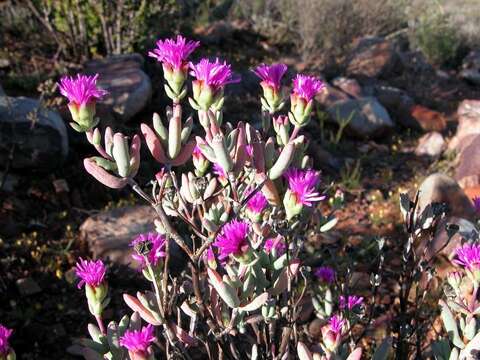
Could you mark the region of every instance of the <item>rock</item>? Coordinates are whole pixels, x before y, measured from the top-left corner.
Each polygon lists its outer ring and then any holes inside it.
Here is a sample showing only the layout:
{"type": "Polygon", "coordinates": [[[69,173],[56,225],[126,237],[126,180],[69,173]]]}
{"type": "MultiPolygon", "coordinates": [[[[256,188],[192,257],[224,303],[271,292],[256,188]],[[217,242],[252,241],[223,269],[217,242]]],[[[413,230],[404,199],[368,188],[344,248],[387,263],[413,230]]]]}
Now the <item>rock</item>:
{"type": "Polygon", "coordinates": [[[442,173],[435,173],[430,175],[423,181],[418,190],[419,194],[417,209],[417,215],[420,215],[428,204],[434,203],[446,203],[448,207],[448,215],[461,218],[472,221],[476,218],[476,213],[472,203],[454,179],[442,173]]]}
{"type": "Polygon", "coordinates": [[[230,23],[223,20],[219,20],[221,21],[216,21],[206,26],[201,26],[193,30],[195,34],[199,37],[202,43],[212,45],[217,45],[231,38],[233,34],[235,29],[230,23]]]}
{"type": "Polygon", "coordinates": [[[480,135],[476,135],[462,151],[458,157],[458,163],[455,172],[455,178],[458,182],[463,188],[476,186],[480,184],[480,157],[478,156],[480,149],[480,135]]]}
{"type": "Polygon", "coordinates": [[[446,147],[446,143],[442,135],[438,132],[431,132],[424,135],[420,138],[416,149],[415,150],[415,154],[418,156],[428,156],[436,158],[440,156],[446,147]]]}
{"type": "Polygon", "coordinates": [[[143,110],[150,100],[152,95],[152,87],[150,79],[142,69],[143,65],[143,59],[141,55],[137,54],[131,54],[127,55],[119,55],[100,60],[91,61],[85,64],[85,72],[89,74],[99,74],[98,85],[110,93],[98,105],[100,115],[102,111],[112,112],[116,118],[122,122],[126,122],[143,110]]]}
{"type": "Polygon", "coordinates": [[[326,90],[318,94],[315,98],[318,103],[322,105],[326,108],[328,108],[341,101],[351,100],[351,98],[349,95],[337,88],[325,82],[326,90]]]}
{"type": "Polygon", "coordinates": [[[455,255],[455,249],[463,244],[463,243],[473,241],[473,239],[478,237],[476,227],[471,221],[455,216],[449,216],[441,220],[440,220],[436,227],[436,230],[432,241],[425,239],[421,242],[417,248],[417,253],[422,252],[426,249],[425,253],[427,260],[439,254],[446,256],[450,261],[455,255]],[[459,230],[449,241],[449,237],[445,229],[446,229],[447,224],[455,224],[459,226],[459,230]]]}
{"type": "Polygon", "coordinates": [[[41,108],[39,100],[23,97],[16,97],[0,96],[0,164],[6,164],[13,147],[13,154],[14,158],[11,165],[13,170],[44,170],[51,169],[61,164],[66,158],[68,154],[68,141],[67,130],[61,117],[54,111],[41,108]]]}
{"type": "Polygon", "coordinates": [[[361,39],[356,47],[349,56],[347,63],[347,75],[376,78],[379,77],[384,77],[390,74],[395,70],[397,70],[399,62],[399,57],[391,43],[383,38],[377,37],[368,37],[361,39]]]}
{"type": "MultiPolygon", "coordinates": [[[[132,240],[139,234],[150,232],[155,230],[154,220],[156,216],[155,211],[149,206],[128,206],[114,209],[100,213],[89,218],[80,226],[81,237],[87,242],[94,258],[108,258],[115,263],[133,266],[131,256],[133,250],[129,245],[132,240]]],[[[171,264],[176,264],[184,262],[177,245],[171,240],[170,247],[171,264]]]]}
{"type": "Polygon", "coordinates": [[[426,131],[437,131],[441,132],[446,128],[447,122],[446,118],[443,114],[420,105],[416,105],[411,108],[411,113],[412,117],[416,120],[422,129],[426,131]]]}
{"type": "Polygon", "coordinates": [[[376,97],[379,102],[385,107],[394,121],[407,128],[421,129],[421,127],[417,120],[411,115],[411,110],[415,104],[413,99],[404,91],[400,89],[383,85],[376,85],[366,90],[370,95],[376,97]]]}
{"type": "Polygon", "coordinates": [[[0,83],[0,96],[6,96],[6,94],[4,90],[1,85],[0,83]]]}
{"type": "Polygon", "coordinates": [[[343,77],[339,77],[335,79],[332,82],[334,86],[338,88],[345,93],[355,98],[358,98],[362,96],[362,89],[359,83],[354,79],[347,78],[343,77]]]}
{"type": "Polygon", "coordinates": [[[480,49],[475,51],[471,51],[466,57],[463,62],[462,66],[462,70],[459,74],[461,78],[474,85],[480,85],[480,49]]]}
{"type": "Polygon", "coordinates": [[[41,292],[41,289],[39,285],[32,278],[28,277],[26,278],[19,279],[16,281],[16,285],[18,290],[22,296],[28,296],[36,294],[41,292]]]}
{"type": "Polygon", "coordinates": [[[16,175],[9,173],[6,174],[2,172],[0,172],[0,179],[4,179],[3,187],[0,187],[0,191],[10,192],[10,193],[15,191],[15,190],[18,186],[20,182],[20,178],[16,175]]]}
{"type": "Polygon", "coordinates": [[[460,153],[468,146],[475,137],[475,136],[480,134],[480,100],[465,100],[460,103],[457,111],[458,123],[456,134],[451,140],[448,146],[449,150],[454,150],[460,153]]]}
{"type": "Polygon", "coordinates": [[[351,99],[337,102],[332,106],[326,109],[327,111],[334,120],[338,123],[351,117],[350,121],[346,130],[354,136],[361,138],[369,138],[378,136],[395,127],[394,124],[385,108],[373,97],[366,97],[359,99],[351,99]]]}

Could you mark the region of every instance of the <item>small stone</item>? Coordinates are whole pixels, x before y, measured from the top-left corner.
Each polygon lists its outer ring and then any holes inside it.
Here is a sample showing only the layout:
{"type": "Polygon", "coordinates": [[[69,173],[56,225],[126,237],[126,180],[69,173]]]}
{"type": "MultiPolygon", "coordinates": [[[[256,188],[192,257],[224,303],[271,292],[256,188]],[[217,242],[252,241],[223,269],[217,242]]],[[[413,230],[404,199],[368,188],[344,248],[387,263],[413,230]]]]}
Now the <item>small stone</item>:
{"type": "Polygon", "coordinates": [[[415,154],[418,156],[429,156],[434,158],[438,158],[446,148],[446,143],[442,135],[438,132],[431,132],[424,135],[420,138],[416,149],[415,150],[415,154]]]}
{"type": "Polygon", "coordinates": [[[69,191],[69,187],[67,181],[64,179],[57,179],[53,181],[53,185],[56,193],[70,192],[69,191]]]}
{"type": "Polygon", "coordinates": [[[39,285],[32,278],[28,277],[26,278],[19,279],[16,281],[16,285],[18,290],[22,296],[28,296],[36,294],[41,292],[42,291],[39,285]]]}
{"type": "Polygon", "coordinates": [[[339,77],[335,79],[334,79],[332,83],[335,86],[341,90],[345,93],[355,98],[358,98],[362,96],[362,89],[359,83],[354,79],[352,79],[344,77],[339,77]]]}
{"type": "Polygon", "coordinates": [[[455,170],[455,178],[458,182],[463,188],[474,187],[480,185],[480,157],[478,156],[480,149],[480,134],[475,136],[470,142],[469,145],[465,147],[458,157],[458,162],[457,166],[455,170]]]}
{"type": "Polygon", "coordinates": [[[449,150],[453,150],[460,154],[472,141],[476,135],[480,135],[480,100],[463,100],[460,104],[457,110],[458,124],[457,130],[455,136],[450,141],[448,146],[449,150]]]}

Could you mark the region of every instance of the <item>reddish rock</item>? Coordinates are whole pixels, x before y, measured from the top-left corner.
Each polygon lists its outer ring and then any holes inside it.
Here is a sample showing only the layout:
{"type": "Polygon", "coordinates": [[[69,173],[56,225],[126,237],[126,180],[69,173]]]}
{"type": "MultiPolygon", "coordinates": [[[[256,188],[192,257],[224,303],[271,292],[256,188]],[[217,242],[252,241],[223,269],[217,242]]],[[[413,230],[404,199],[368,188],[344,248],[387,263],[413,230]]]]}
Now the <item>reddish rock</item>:
{"type": "Polygon", "coordinates": [[[464,147],[458,157],[458,164],[455,171],[455,178],[458,182],[463,188],[472,187],[480,185],[480,134],[473,137],[466,147],[464,147]]]}
{"type": "Polygon", "coordinates": [[[433,203],[446,203],[449,210],[448,215],[463,218],[469,220],[474,220],[476,216],[475,210],[470,200],[456,181],[447,175],[440,173],[435,173],[430,175],[423,181],[418,190],[419,194],[417,210],[417,214],[420,215],[427,205],[433,203]]]}
{"type": "Polygon", "coordinates": [[[351,53],[347,62],[347,74],[357,76],[375,78],[389,75],[398,68],[399,60],[398,54],[393,47],[391,43],[383,38],[375,37],[368,37],[361,39],[355,49],[351,53]]]}
{"type": "Polygon", "coordinates": [[[465,100],[460,103],[457,111],[458,123],[456,134],[451,140],[448,146],[449,150],[454,150],[460,153],[469,145],[476,136],[480,134],[480,100],[465,100]]]}
{"type": "Polygon", "coordinates": [[[337,88],[330,85],[326,83],[326,90],[318,94],[315,98],[315,100],[326,108],[333,106],[336,102],[345,101],[351,99],[349,95],[337,88]]]}
{"type": "Polygon", "coordinates": [[[422,129],[426,131],[436,131],[441,132],[446,128],[447,122],[446,117],[442,114],[436,111],[432,110],[420,105],[416,105],[411,108],[411,113],[412,117],[416,120],[422,129]]]}

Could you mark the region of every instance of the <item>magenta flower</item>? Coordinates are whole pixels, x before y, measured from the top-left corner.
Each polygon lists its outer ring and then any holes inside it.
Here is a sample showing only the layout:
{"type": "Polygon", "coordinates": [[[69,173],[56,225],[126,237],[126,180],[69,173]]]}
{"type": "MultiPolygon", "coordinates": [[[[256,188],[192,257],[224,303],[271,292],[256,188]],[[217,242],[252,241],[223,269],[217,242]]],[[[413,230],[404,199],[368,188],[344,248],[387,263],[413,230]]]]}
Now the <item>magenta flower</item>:
{"type": "Polygon", "coordinates": [[[226,85],[226,84],[240,82],[240,78],[233,75],[231,68],[231,65],[225,62],[221,63],[221,62],[217,57],[215,62],[210,62],[208,59],[204,58],[197,64],[190,63],[191,70],[190,74],[195,77],[197,82],[199,82],[203,85],[207,85],[211,87],[212,91],[214,92],[226,85]]]}
{"type": "Polygon", "coordinates": [[[212,170],[215,175],[219,177],[219,180],[223,182],[224,181],[227,179],[227,175],[223,168],[220,164],[214,162],[212,170]]]}
{"type": "Polygon", "coordinates": [[[334,282],[335,278],[335,272],[332,268],[327,266],[317,268],[314,272],[315,276],[320,280],[325,283],[330,284],[334,282]]]}
{"type": "Polygon", "coordinates": [[[298,73],[294,80],[293,97],[303,99],[307,103],[314,98],[316,94],[317,94],[325,88],[325,84],[319,79],[315,77],[299,74],[298,73]]]}
{"type": "Polygon", "coordinates": [[[348,297],[347,300],[342,294],[339,298],[339,306],[341,310],[347,309],[351,311],[352,310],[356,307],[358,306],[362,306],[364,301],[364,298],[353,295],[348,297]]]}
{"type": "Polygon", "coordinates": [[[320,179],[320,173],[310,169],[304,170],[295,168],[291,168],[286,171],[284,175],[288,182],[289,186],[289,190],[293,193],[295,197],[297,202],[310,207],[314,204],[312,203],[323,200],[327,197],[319,194],[316,190],[316,187],[320,179]]]}
{"type": "Polygon", "coordinates": [[[61,78],[60,83],[58,83],[59,88],[62,95],[68,98],[69,102],[78,106],[82,106],[103,98],[103,97],[109,93],[105,90],[97,88],[96,84],[99,74],[92,76],[77,74],[77,78],[65,76],[61,78]]]}
{"type": "Polygon", "coordinates": [[[275,92],[279,91],[281,84],[281,80],[287,70],[287,65],[283,64],[274,64],[270,66],[268,65],[262,64],[252,71],[262,80],[261,84],[263,88],[267,87],[271,89],[275,92]]]}
{"type": "Polygon", "coordinates": [[[188,70],[188,64],[187,59],[192,52],[200,45],[200,42],[188,40],[180,35],[175,39],[158,40],[156,43],[156,48],[148,53],[148,56],[155,58],[170,70],[188,70]]]}
{"type": "Polygon", "coordinates": [[[480,213],[480,197],[475,197],[472,199],[474,207],[477,213],[480,213]]]}
{"type": "Polygon", "coordinates": [[[221,234],[218,236],[216,242],[212,245],[218,248],[220,253],[219,258],[221,260],[226,259],[230,255],[238,256],[246,252],[249,248],[249,243],[247,238],[249,231],[249,225],[245,222],[235,220],[224,225],[221,234]]]}
{"type": "Polygon", "coordinates": [[[192,157],[195,159],[202,160],[200,159],[205,159],[205,158],[199,146],[197,145],[196,144],[192,152],[192,157]]]}
{"type": "Polygon", "coordinates": [[[140,330],[127,330],[124,335],[120,339],[120,345],[128,349],[129,352],[135,355],[139,355],[145,357],[149,356],[150,351],[149,350],[150,344],[155,340],[154,331],[154,327],[150,324],[140,330]]]}
{"type": "Polygon", "coordinates": [[[453,263],[462,266],[471,271],[480,269],[480,245],[471,244],[473,245],[466,244],[462,247],[456,249],[456,253],[457,259],[453,259],[453,263]]]}
{"type": "Polygon", "coordinates": [[[252,158],[253,156],[253,145],[249,144],[248,143],[245,147],[246,152],[249,157],[252,158]]]}
{"type": "Polygon", "coordinates": [[[283,255],[286,251],[286,245],[282,238],[280,237],[276,237],[278,238],[270,238],[265,241],[265,243],[264,248],[267,253],[271,253],[274,248],[278,257],[279,256],[283,255]]]}
{"type": "Polygon", "coordinates": [[[326,325],[321,328],[322,336],[323,343],[327,350],[331,352],[335,352],[341,344],[341,340],[343,331],[345,325],[345,321],[337,315],[333,315],[330,319],[327,325],[326,325]]]}
{"type": "Polygon", "coordinates": [[[161,258],[167,257],[166,256],[165,248],[166,244],[166,240],[164,236],[160,234],[152,233],[148,233],[146,234],[142,234],[136,237],[129,245],[134,248],[137,253],[136,254],[132,254],[132,258],[139,262],[142,269],[147,266],[146,259],[152,266],[156,266],[161,258]]]}
{"type": "Polygon", "coordinates": [[[267,206],[268,202],[266,198],[262,192],[258,191],[248,200],[247,205],[247,209],[251,212],[255,214],[259,214],[263,212],[267,206]]]}
{"type": "Polygon", "coordinates": [[[9,339],[11,335],[13,332],[13,330],[9,329],[4,326],[0,324],[0,354],[2,357],[7,355],[10,351],[9,339]]]}
{"type": "Polygon", "coordinates": [[[94,260],[88,261],[80,258],[76,265],[76,269],[75,270],[76,274],[81,280],[78,285],[78,288],[80,288],[85,284],[86,284],[94,288],[98,287],[103,283],[106,271],[106,268],[104,264],[101,260],[93,261],[94,260]]]}

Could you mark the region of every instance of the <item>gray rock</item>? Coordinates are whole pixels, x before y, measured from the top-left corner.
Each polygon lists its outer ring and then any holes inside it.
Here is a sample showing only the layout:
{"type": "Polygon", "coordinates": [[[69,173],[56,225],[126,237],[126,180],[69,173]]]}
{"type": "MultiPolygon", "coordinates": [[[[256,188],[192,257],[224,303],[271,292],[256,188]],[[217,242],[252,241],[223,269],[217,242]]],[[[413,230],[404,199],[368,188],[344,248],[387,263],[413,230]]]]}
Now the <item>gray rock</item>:
{"type": "Polygon", "coordinates": [[[462,65],[462,70],[459,74],[461,78],[474,85],[480,85],[480,51],[479,50],[475,51],[471,51],[465,58],[462,65]]]}
{"type": "Polygon", "coordinates": [[[462,217],[449,216],[439,221],[436,227],[435,233],[432,241],[425,239],[421,242],[417,250],[425,251],[426,258],[428,259],[440,254],[446,257],[451,261],[455,255],[455,249],[461,246],[466,242],[471,242],[478,238],[478,233],[475,226],[471,221],[461,218],[462,217]],[[446,227],[449,224],[454,224],[459,226],[459,231],[454,236],[449,239],[449,235],[447,234],[446,227]]]}
{"type": "Polygon", "coordinates": [[[381,135],[390,129],[394,128],[394,124],[385,108],[373,97],[364,97],[366,98],[352,99],[337,102],[326,110],[334,120],[338,123],[345,119],[351,118],[346,130],[354,136],[361,138],[372,138],[381,135]]]}
{"type": "Polygon", "coordinates": [[[379,102],[385,107],[395,122],[407,128],[412,128],[420,131],[421,127],[417,120],[411,115],[411,110],[415,103],[413,99],[404,91],[394,87],[382,85],[376,85],[366,89],[369,95],[376,97],[379,102]]]}
{"type": "Polygon", "coordinates": [[[418,156],[429,156],[435,158],[439,157],[446,148],[446,143],[442,135],[438,132],[431,132],[424,135],[420,138],[416,149],[415,150],[415,154],[418,156]]]}
{"type": "Polygon", "coordinates": [[[417,210],[417,215],[420,215],[427,205],[433,203],[443,203],[447,204],[449,210],[447,215],[463,218],[472,221],[476,218],[476,213],[472,203],[456,181],[447,175],[440,173],[435,173],[430,175],[423,181],[418,190],[419,194],[417,210]]]}
{"type": "Polygon", "coordinates": [[[6,96],[6,94],[4,90],[1,85],[0,83],[0,96],[6,96]]]}
{"type": "Polygon", "coordinates": [[[28,277],[28,278],[17,279],[16,284],[17,288],[22,296],[27,296],[36,294],[41,292],[41,289],[39,285],[32,278],[28,277]]]}
{"type": "Polygon", "coordinates": [[[393,70],[398,70],[398,65],[400,64],[398,54],[391,43],[383,38],[379,37],[368,37],[361,39],[356,47],[349,56],[347,62],[347,75],[375,78],[387,76],[393,72],[393,70]]]}
{"type": "Polygon", "coordinates": [[[460,103],[457,111],[458,125],[456,133],[449,143],[448,149],[456,151],[457,153],[461,153],[473,140],[478,135],[480,135],[480,100],[465,100],[460,103]]]}
{"type": "Polygon", "coordinates": [[[98,85],[110,93],[99,104],[99,112],[108,111],[114,114],[115,117],[122,122],[126,122],[143,110],[150,100],[152,95],[152,87],[150,79],[142,69],[143,65],[143,58],[138,54],[132,54],[128,55],[120,55],[111,57],[98,61],[94,61],[88,62],[85,66],[85,72],[89,74],[99,74],[98,85]]]}
{"type": "MultiPolygon", "coordinates": [[[[132,240],[140,234],[155,231],[154,220],[156,216],[155,211],[149,206],[129,206],[102,212],[87,219],[80,227],[81,237],[88,243],[89,247],[93,254],[94,258],[108,258],[112,261],[119,264],[136,266],[132,262],[131,255],[133,250],[129,245],[132,240]]],[[[171,240],[170,249],[171,263],[177,263],[184,262],[177,245],[171,240]]]]}
{"type": "Polygon", "coordinates": [[[66,158],[68,154],[68,139],[66,127],[60,116],[54,111],[41,108],[39,100],[23,97],[14,97],[2,96],[0,100],[0,163],[5,164],[13,147],[13,156],[12,169],[16,170],[35,169],[51,169],[61,164],[66,158]]]}

